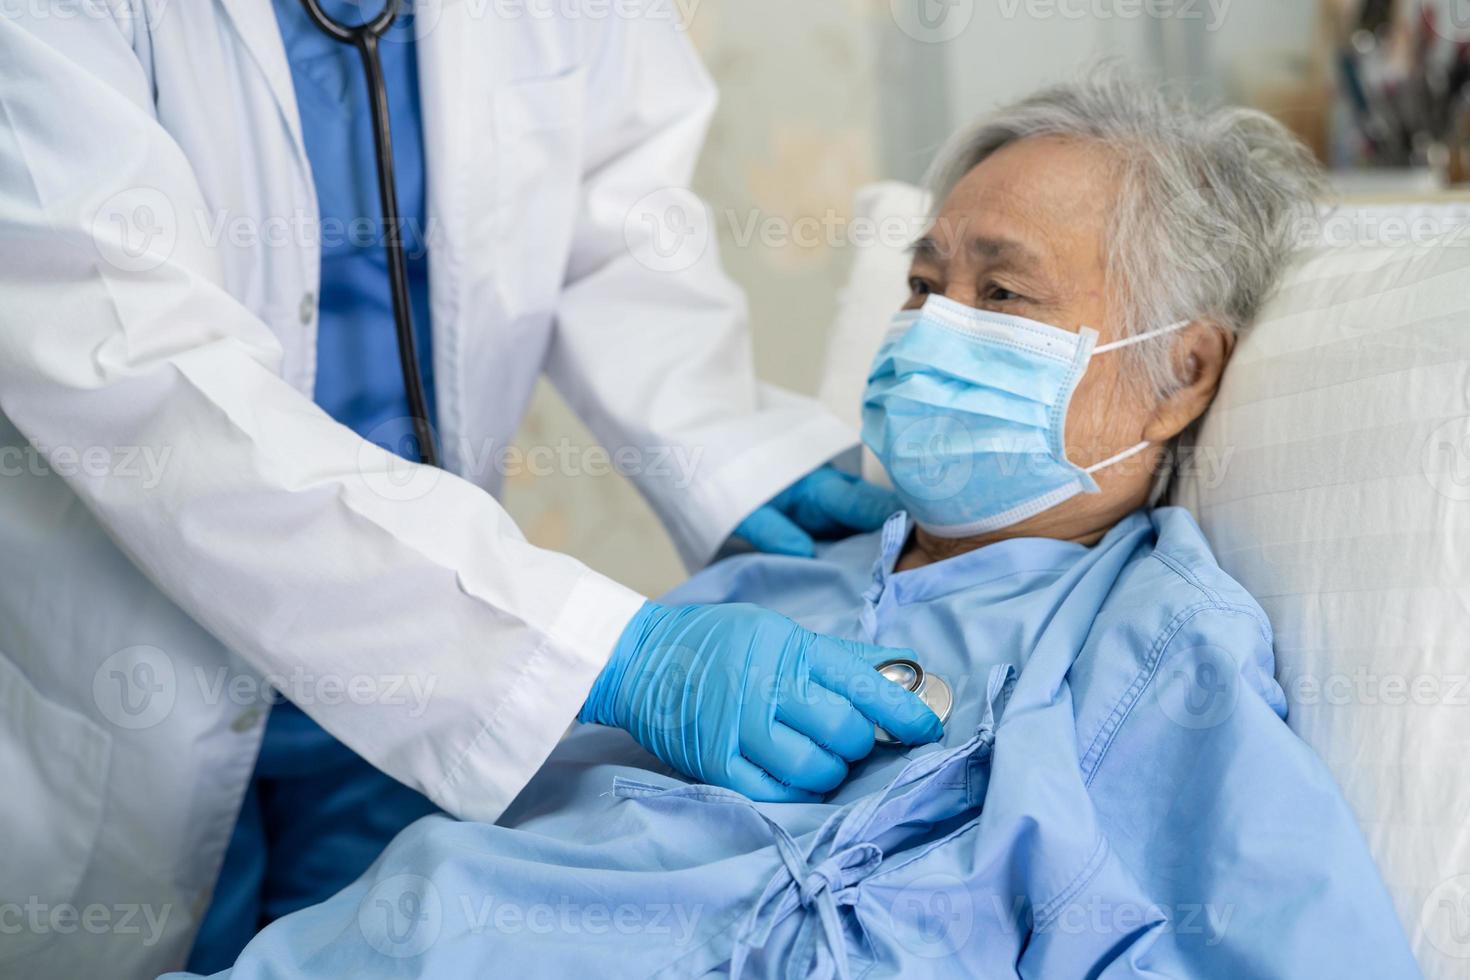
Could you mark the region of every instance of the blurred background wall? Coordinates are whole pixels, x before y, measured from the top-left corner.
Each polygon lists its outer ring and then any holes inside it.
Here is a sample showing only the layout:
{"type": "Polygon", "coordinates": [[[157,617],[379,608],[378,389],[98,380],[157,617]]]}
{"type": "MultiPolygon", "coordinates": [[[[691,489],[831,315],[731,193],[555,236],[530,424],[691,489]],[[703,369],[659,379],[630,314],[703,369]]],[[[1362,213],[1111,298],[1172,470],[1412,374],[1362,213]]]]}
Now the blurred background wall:
{"type": "MultiPolygon", "coordinates": [[[[1110,57],[1210,97],[1258,106],[1278,116],[1339,171],[1343,187],[1365,178],[1376,189],[1413,191],[1448,182],[1445,158],[1415,120],[1395,121],[1391,99],[1353,103],[1349,85],[1377,78],[1387,91],[1427,84],[1416,58],[1438,57],[1456,70],[1470,64],[1470,17],[1460,0],[721,0],[661,0],[678,15],[722,93],[694,187],[712,207],[727,270],[748,292],[758,369],[766,379],[809,394],[817,387],[826,331],[852,256],[842,234],[856,189],[877,179],[918,180],[945,136],[983,112],[1080,71],[1098,58],[1110,57]]],[[[572,554],[644,593],[657,596],[685,575],[660,527],[635,491],[619,476],[568,475],[547,470],[511,474],[504,495],[508,507],[533,542],[572,554]]],[[[543,383],[518,440],[522,447],[591,444],[589,435],[543,383]]]]}
{"type": "MultiPolygon", "coordinates": [[[[826,232],[799,236],[793,223],[798,218],[833,221],[848,213],[856,189],[881,175],[878,109],[881,25],[892,24],[885,5],[858,0],[694,0],[683,0],[689,33],[721,91],[721,99],[694,185],[714,210],[726,271],[748,291],[758,369],[765,379],[809,394],[816,389],[825,333],[847,266],[843,248],[825,245],[826,232]],[[769,220],[766,230],[751,235],[752,221],[769,220]]],[[[572,554],[645,594],[658,595],[683,579],[684,572],[663,530],[632,486],[616,473],[598,477],[524,473],[508,477],[503,496],[509,509],[532,542],[572,554]]],[[[590,444],[590,436],[545,382],[541,383],[518,441],[523,445],[590,444]]]]}

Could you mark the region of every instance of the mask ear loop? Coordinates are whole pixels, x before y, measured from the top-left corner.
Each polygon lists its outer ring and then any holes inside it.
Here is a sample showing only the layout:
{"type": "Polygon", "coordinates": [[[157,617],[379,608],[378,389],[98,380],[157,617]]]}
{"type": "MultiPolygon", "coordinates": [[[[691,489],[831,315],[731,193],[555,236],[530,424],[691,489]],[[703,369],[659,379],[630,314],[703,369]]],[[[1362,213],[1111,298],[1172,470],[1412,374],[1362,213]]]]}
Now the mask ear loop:
{"type": "Polygon", "coordinates": [[[1151,442],[1145,440],[1109,458],[1085,468],[1084,471],[1089,475],[1127,459],[1142,452],[1151,446],[1151,442]]]}
{"type": "Polygon", "coordinates": [[[1171,324],[1167,326],[1093,348],[1094,355],[1144,342],[1148,340],[1174,332],[1190,325],[1193,321],[1185,320],[1171,324]]]}
{"type": "MultiPolygon", "coordinates": [[[[1157,337],[1167,335],[1190,325],[1194,321],[1187,320],[1174,323],[1162,328],[1150,331],[1094,348],[1094,355],[1144,342],[1157,337]]],[[[1149,441],[1145,440],[1102,461],[1085,468],[1084,472],[1089,475],[1123,461],[1144,451],[1153,444],[1149,441]]]]}

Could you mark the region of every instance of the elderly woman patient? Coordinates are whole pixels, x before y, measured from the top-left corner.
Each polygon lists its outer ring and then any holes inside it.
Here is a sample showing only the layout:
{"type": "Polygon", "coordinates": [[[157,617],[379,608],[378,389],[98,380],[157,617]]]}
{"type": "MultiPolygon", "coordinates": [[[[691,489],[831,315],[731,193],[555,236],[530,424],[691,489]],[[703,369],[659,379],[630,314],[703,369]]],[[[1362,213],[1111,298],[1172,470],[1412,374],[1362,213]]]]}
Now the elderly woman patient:
{"type": "Polygon", "coordinates": [[[1318,188],[1313,164],[1282,128],[1253,111],[1202,111],[1115,76],[1038,93],[957,137],[934,170],[937,211],[914,252],[908,301],[876,355],[865,392],[863,438],[887,467],[903,506],[879,533],[826,546],[815,560],[756,555],[731,558],[694,577],[667,602],[759,602],[819,631],[905,648],[954,689],[954,708],[940,743],[914,748],[879,744],[838,786],[787,787],[788,802],[763,802],[677,777],[620,731],[587,725],[569,735],[497,827],[428,817],[403,833],[364,878],[328,902],[276,922],[255,939],[234,969],[236,977],[705,975],[919,977],[1404,977],[1418,975],[1392,909],[1352,818],[1324,768],[1284,725],[1285,699],[1273,678],[1272,629],[1255,600],[1221,571],[1188,513],[1151,506],[1167,446],[1209,407],[1240,331],[1247,329],[1287,259],[1292,225],[1318,188]]]}

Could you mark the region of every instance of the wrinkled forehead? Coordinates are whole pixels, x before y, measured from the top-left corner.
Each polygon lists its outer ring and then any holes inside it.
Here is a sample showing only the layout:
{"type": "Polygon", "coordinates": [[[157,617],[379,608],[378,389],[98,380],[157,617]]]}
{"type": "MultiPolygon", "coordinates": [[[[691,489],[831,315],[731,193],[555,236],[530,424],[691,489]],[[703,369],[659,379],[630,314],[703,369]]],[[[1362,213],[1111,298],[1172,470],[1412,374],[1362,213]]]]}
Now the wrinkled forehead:
{"type": "Polygon", "coordinates": [[[989,156],[961,179],[942,203],[933,223],[915,246],[916,257],[932,261],[951,261],[957,258],[987,264],[1027,265],[1061,276],[1101,273],[1107,230],[1119,188],[1114,157],[1100,144],[1053,138],[1033,138],[1014,143],[989,156]]]}

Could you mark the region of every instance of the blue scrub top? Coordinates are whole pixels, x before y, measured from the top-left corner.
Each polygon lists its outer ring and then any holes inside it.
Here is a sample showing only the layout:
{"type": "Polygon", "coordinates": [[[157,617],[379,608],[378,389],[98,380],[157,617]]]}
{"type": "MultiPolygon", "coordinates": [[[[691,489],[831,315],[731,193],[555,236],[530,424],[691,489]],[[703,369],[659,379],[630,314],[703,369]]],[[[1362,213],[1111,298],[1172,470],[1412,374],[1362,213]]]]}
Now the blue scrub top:
{"type": "MultiPolygon", "coordinates": [[[[303,134],[318,200],[322,245],[315,401],[335,419],[384,447],[416,460],[399,360],[378,189],[369,95],[358,50],[328,37],[315,26],[299,0],[273,0],[294,83],[303,134]]],[[[378,45],[388,94],[397,192],[417,348],[432,422],[435,416],[428,278],[426,186],[416,52],[410,19],[401,18],[378,45]]],[[[345,24],[358,23],[378,6],[349,0],[322,0],[325,11],[345,24]]]]}
{"type": "MultiPolygon", "coordinates": [[[[398,354],[377,175],[369,95],[358,50],[329,37],[317,28],[299,0],[273,0],[296,92],[302,129],[318,201],[322,245],[315,401],[335,419],[376,444],[413,460],[418,458],[398,354]]],[[[378,45],[389,103],[396,185],[419,361],[432,422],[436,408],[432,366],[427,247],[427,203],[417,62],[411,19],[401,17],[378,45]]],[[[272,712],[257,767],[257,775],[279,776],[348,763],[354,755],[290,702],[281,701],[272,712]]],[[[342,24],[355,24],[380,7],[355,0],[323,0],[322,7],[342,24]]]]}

